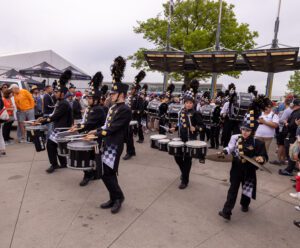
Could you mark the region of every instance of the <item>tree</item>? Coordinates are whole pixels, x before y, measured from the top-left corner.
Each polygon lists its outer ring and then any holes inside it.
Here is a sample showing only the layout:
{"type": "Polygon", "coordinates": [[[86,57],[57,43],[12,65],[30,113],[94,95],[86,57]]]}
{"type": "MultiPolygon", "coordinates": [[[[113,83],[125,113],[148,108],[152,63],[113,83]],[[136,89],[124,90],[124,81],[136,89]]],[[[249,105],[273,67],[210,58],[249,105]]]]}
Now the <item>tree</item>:
{"type": "Polygon", "coordinates": [[[300,71],[295,71],[293,75],[290,76],[290,79],[287,85],[289,91],[294,94],[298,96],[300,96],[300,71]]]}
{"type": "MultiPolygon", "coordinates": [[[[182,1],[176,0],[171,22],[170,46],[174,48],[188,53],[214,47],[216,39],[216,33],[219,11],[219,3],[211,0],[186,0],[182,1]]],[[[242,23],[238,23],[233,10],[235,6],[224,2],[223,4],[220,43],[228,49],[240,51],[253,48],[256,44],[254,40],[259,34],[255,31],[250,31],[248,24],[242,23]]],[[[138,20],[138,24],[134,29],[135,34],[143,34],[143,38],[154,44],[156,50],[164,50],[166,46],[167,33],[169,10],[169,2],[163,5],[164,12],[162,17],[158,15],[143,22],[138,20]]],[[[132,66],[138,69],[150,70],[144,58],[143,52],[148,49],[144,48],[140,48],[136,53],[128,57],[132,61],[132,66]]],[[[211,76],[210,74],[205,74],[198,72],[183,72],[181,73],[172,73],[172,77],[178,81],[184,79],[185,83],[189,82],[192,78],[205,79],[211,76]]],[[[240,72],[231,72],[226,74],[236,77],[239,77],[240,72]]]]}

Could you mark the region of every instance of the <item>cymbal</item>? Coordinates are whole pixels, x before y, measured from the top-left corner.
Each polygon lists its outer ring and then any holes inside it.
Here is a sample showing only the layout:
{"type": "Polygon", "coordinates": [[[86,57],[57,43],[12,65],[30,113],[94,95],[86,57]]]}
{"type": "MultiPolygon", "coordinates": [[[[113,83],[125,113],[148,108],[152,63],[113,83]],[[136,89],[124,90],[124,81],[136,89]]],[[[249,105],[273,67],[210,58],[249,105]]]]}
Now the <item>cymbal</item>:
{"type": "Polygon", "coordinates": [[[209,154],[208,156],[207,154],[205,158],[208,160],[209,160],[217,162],[232,162],[232,156],[230,155],[222,155],[222,156],[219,154],[209,154]]]}

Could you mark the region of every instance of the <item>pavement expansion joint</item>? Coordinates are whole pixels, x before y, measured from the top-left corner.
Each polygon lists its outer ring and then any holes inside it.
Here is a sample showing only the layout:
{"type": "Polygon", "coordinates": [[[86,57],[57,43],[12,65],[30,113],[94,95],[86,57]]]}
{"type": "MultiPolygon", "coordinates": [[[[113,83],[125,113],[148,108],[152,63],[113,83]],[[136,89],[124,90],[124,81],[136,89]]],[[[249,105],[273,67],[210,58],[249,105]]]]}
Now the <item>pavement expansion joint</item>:
{"type": "Polygon", "coordinates": [[[29,170],[28,175],[26,181],[26,182],[23,193],[20,205],[18,212],[16,221],[14,227],[12,236],[9,247],[10,248],[12,247],[13,242],[16,231],[16,230],[20,215],[23,204],[23,203],[25,196],[31,173],[34,161],[34,160],[36,153],[35,151],[34,153],[29,170]]]}

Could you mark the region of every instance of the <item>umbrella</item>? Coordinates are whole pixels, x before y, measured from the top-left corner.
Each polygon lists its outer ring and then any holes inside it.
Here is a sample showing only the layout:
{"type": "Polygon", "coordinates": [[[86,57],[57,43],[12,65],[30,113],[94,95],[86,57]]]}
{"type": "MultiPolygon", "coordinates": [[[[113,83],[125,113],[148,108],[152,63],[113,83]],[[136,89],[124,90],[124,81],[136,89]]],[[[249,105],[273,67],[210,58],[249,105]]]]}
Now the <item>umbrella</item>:
{"type": "Polygon", "coordinates": [[[43,62],[39,64],[25,69],[20,70],[19,72],[25,75],[32,76],[42,77],[47,78],[58,78],[61,76],[62,72],[62,71],[47,63],[47,62],[43,62]]]}
{"type": "Polygon", "coordinates": [[[72,71],[72,79],[75,80],[91,80],[91,77],[90,76],[86,74],[71,66],[68,67],[62,70],[63,71],[67,70],[67,69],[72,71]]]}

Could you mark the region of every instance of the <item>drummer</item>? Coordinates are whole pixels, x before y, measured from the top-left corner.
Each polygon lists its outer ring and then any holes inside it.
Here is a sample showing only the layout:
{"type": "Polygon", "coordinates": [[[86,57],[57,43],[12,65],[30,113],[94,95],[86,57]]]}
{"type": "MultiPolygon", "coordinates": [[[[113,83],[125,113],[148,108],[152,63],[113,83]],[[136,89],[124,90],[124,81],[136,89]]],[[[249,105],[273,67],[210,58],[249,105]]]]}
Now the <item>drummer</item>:
{"type": "MultiPolygon", "coordinates": [[[[125,100],[128,89],[128,85],[121,83],[126,63],[122,57],[117,57],[112,67],[113,85],[111,91],[111,100],[113,104],[110,108],[104,126],[96,130],[98,131],[91,131],[90,134],[96,134],[99,138],[103,139],[103,151],[102,160],[104,173],[102,179],[109,193],[110,199],[99,206],[103,209],[111,209],[111,213],[115,214],[119,212],[125,197],[119,185],[117,177],[120,157],[124,147],[124,142],[130,120],[131,120],[131,109],[125,104],[125,100]]],[[[87,139],[90,139],[88,135],[87,139]]]]}
{"type": "MultiPolygon", "coordinates": [[[[33,125],[45,124],[53,122],[54,131],[56,128],[67,128],[71,127],[72,123],[72,112],[71,108],[69,104],[65,99],[65,95],[68,91],[66,86],[67,82],[71,79],[73,73],[69,70],[66,70],[62,75],[55,89],[54,90],[54,94],[57,101],[55,109],[53,114],[47,117],[40,117],[33,125]]],[[[59,156],[57,150],[56,133],[52,130],[50,136],[47,142],[47,150],[50,166],[46,171],[48,173],[52,173],[59,168],[58,163],[59,159],[61,169],[62,168],[66,167],[67,162],[65,157],[59,156]]]]}
{"type": "Polygon", "coordinates": [[[243,155],[253,159],[259,164],[263,164],[268,161],[268,156],[266,150],[264,142],[254,138],[254,131],[255,125],[254,120],[252,120],[249,113],[248,117],[242,125],[241,130],[241,134],[237,134],[232,136],[228,145],[228,147],[224,148],[222,154],[232,154],[233,158],[232,165],[230,173],[230,182],[231,184],[227,195],[227,199],[224,205],[223,210],[219,212],[220,216],[227,220],[231,220],[232,210],[235,205],[240,185],[242,185],[242,194],[240,203],[241,205],[241,210],[244,212],[248,212],[251,199],[256,199],[256,174],[257,166],[254,165],[241,157],[243,155]]]}
{"type": "MultiPolygon", "coordinates": [[[[83,120],[81,124],[74,125],[69,131],[77,131],[81,133],[88,132],[104,125],[106,117],[106,115],[102,106],[100,106],[101,92],[98,87],[101,85],[103,77],[101,72],[97,72],[93,78],[90,84],[90,90],[87,96],[88,107],[85,115],[83,120]]],[[[79,185],[82,186],[86,186],[90,180],[97,179],[94,169],[89,171],[84,171],[84,176],[82,180],[79,185]]]]}
{"type": "MultiPolygon", "coordinates": [[[[194,106],[195,102],[192,90],[188,90],[183,94],[184,105],[183,109],[179,112],[178,123],[176,127],[170,129],[170,132],[178,131],[179,136],[184,143],[191,140],[196,140],[198,131],[203,127],[203,123],[201,114],[195,110],[194,106]]],[[[179,167],[181,172],[181,184],[179,185],[179,189],[184,189],[188,186],[189,182],[189,176],[192,164],[192,158],[186,154],[183,156],[174,156],[175,160],[179,167]]],[[[201,161],[202,162],[204,161],[204,157],[201,161]]]]}

